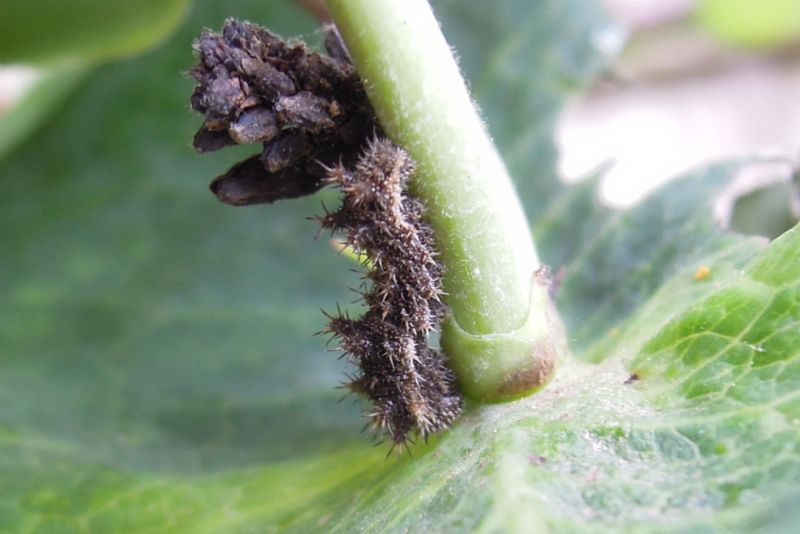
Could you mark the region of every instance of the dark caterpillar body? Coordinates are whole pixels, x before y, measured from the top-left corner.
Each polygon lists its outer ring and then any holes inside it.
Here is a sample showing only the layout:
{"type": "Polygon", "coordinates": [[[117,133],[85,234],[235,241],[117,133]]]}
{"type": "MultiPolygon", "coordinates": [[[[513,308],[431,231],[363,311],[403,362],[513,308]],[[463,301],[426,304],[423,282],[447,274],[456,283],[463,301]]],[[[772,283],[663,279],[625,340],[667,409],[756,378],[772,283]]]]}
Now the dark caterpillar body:
{"type": "Polygon", "coordinates": [[[414,171],[414,164],[406,152],[385,139],[376,139],[370,143],[352,170],[339,166],[330,169],[325,182],[336,186],[344,193],[341,208],[320,218],[322,227],[344,233],[347,242],[356,252],[367,255],[372,267],[365,275],[368,281],[364,297],[369,309],[361,318],[353,319],[341,314],[332,317],[327,330],[336,338],[350,361],[358,365],[360,372],[348,385],[350,390],[368,397],[374,405],[370,414],[375,428],[389,433],[395,443],[404,443],[415,430],[424,440],[431,433],[447,427],[461,412],[463,402],[455,387],[454,375],[447,366],[444,355],[426,345],[428,334],[436,329],[446,311],[441,299],[441,267],[436,258],[432,230],[423,222],[424,208],[418,200],[407,193],[407,184],[414,171]]]}
{"type": "Polygon", "coordinates": [[[246,205],[308,195],[327,185],[339,188],[343,195],[340,208],[317,218],[323,228],[343,234],[349,247],[368,258],[362,293],[368,311],[356,320],[341,313],[331,316],[327,330],[337,342],[349,361],[358,367],[358,373],[347,385],[350,391],[368,398],[373,405],[368,413],[373,428],[390,436],[394,444],[403,444],[416,434],[425,439],[432,433],[450,426],[464,406],[445,356],[427,345],[428,335],[437,328],[447,309],[442,302],[441,265],[437,260],[432,229],[424,222],[424,205],[406,190],[416,168],[409,154],[385,139],[345,48],[334,28],[327,28],[326,44],[332,58],[312,52],[302,43],[287,43],[267,30],[249,23],[227,20],[221,34],[205,32],[194,45],[200,61],[191,73],[198,82],[192,97],[192,107],[204,115],[204,122],[194,139],[195,148],[202,153],[234,144],[263,143],[262,152],[237,164],[212,182],[211,189],[221,201],[234,205],[246,205]]]}

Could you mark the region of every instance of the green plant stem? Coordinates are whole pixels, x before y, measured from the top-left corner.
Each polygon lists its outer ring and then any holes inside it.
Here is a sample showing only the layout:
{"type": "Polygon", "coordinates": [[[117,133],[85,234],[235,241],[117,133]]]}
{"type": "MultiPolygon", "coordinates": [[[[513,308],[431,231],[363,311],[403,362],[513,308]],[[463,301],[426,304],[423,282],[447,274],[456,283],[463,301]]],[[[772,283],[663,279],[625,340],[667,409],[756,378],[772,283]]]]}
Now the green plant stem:
{"type": "Polygon", "coordinates": [[[445,269],[444,286],[451,315],[442,326],[442,343],[459,378],[460,386],[469,396],[484,400],[499,400],[520,396],[540,386],[550,373],[556,350],[552,339],[553,313],[543,285],[532,283],[532,276],[540,266],[525,215],[504,165],[474,107],[456,63],[426,0],[327,0],[333,17],[348,47],[386,134],[411,154],[419,168],[412,188],[426,205],[445,269]]]}

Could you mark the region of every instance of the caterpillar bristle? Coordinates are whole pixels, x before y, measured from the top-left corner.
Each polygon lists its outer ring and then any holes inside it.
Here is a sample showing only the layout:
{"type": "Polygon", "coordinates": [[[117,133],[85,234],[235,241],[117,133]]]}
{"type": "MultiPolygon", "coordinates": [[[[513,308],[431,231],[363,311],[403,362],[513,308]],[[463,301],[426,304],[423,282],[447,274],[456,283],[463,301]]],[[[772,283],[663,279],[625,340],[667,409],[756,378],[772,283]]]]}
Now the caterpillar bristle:
{"type": "Polygon", "coordinates": [[[362,275],[362,287],[358,292],[369,310],[360,318],[352,319],[341,314],[327,314],[330,332],[338,339],[349,360],[359,366],[361,378],[349,386],[352,391],[369,399],[373,405],[368,414],[372,429],[391,438],[392,445],[406,447],[415,434],[426,440],[431,433],[447,428],[460,413],[463,402],[455,387],[454,375],[448,368],[443,354],[427,346],[427,336],[436,329],[445,312],[442,302],[441,267],[436,258],[432,232],[425,224],[422,204],[405,190],[415,167],[407,153],[386,139],[373,139],[368,142],[353,171],[335,167],[325,182],[338,185],[343,198],[334,223],[328,216],[321,218],[321,224],[334,227],[345,234],[343,241],[368,258],[363,265],[370,269],[362,275]]]}

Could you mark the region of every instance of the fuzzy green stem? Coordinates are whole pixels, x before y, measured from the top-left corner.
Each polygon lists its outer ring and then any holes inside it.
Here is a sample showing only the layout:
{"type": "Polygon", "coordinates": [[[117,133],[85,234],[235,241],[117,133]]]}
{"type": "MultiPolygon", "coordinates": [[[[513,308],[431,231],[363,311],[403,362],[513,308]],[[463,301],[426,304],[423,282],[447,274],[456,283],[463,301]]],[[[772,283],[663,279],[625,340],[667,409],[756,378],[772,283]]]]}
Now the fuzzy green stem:
{"type": "Polygon", "coordinates": [[[444,286],[451,315],[442,326],[442,343],[459,378],[460,386],[469,396],[484,400],[500,400],[519,396],[539,387],[549,374],[556,352],[552,340],[553,314],[543,286],[530,281],[540,265],[526,219],[506,169],[474,107],[456,63],[426,0],[327,0],[333,17],[348,47],[386,134],[411,154],[419,168],[412,188],[425,204],[445,269],[444,286]]]}

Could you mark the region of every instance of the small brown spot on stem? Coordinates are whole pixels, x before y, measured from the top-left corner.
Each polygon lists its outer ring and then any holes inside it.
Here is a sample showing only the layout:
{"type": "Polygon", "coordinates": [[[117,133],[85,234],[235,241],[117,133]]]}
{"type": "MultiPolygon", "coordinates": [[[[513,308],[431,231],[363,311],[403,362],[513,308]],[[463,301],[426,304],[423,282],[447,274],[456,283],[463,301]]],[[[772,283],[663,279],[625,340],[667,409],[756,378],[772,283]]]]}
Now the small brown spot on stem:
{"type": "Polygon", "coordinates": [[[549,339],[538,343],[529,360],[529,365],[515,370],[506,377],[504,383],[498,387],[497,392],[501,398],[511,398],[521,396],[545,384],[554,370],[558,352],[549,339]]]}

